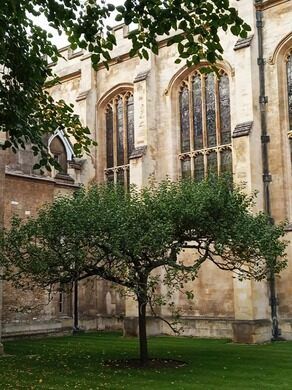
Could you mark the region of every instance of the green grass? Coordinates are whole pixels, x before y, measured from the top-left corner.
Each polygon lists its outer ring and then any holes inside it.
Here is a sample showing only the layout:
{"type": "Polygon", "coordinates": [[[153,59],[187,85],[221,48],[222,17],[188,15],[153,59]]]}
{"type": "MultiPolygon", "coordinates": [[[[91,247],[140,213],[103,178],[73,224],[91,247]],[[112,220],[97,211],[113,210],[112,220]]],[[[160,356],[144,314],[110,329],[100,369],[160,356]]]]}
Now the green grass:
{"type": "Polygon", "coordinates": [[[154,370],[146,369],[112,368],[106,367],[102,364],[103,360],[134,358],[138,355],[137,340],[123,337],[116,333],[88,333],[83,335],[30,340],[22,340],[6,342],[5,347],[6,356],[0,358],[0,389],[80,389],[84,390],[95,389],[126,390],[168,389],[182,390],[205,389],[292,389],[292,342],[285,342],[261,345],[236,345],[223,340],[215,340],[168,337],[156,337],[149,340],[150,352],[153,357],[160,357],[184,360],[188,363],[185,367],[154,370]]]}

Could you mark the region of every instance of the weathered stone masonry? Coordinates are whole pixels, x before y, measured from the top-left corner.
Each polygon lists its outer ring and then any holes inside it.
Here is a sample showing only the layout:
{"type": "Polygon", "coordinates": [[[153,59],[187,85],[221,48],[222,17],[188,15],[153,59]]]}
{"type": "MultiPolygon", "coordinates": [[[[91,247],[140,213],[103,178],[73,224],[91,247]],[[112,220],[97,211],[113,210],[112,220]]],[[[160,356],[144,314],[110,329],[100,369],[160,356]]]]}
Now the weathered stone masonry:
{"type": "MultiPolygon", "coordinates": [[[[73,191],[79,183],[102,182],[106,179],[121,180],[129,175],[129,181],[140,187],[146,184],[153,175],[158,181],[168,176],[174,180],[182,175],[181,166],[180,131],[181,127],[179,93],[182,84],[196,68],[189,69],[175,63],[176,47],[167,47],[164,39],[160,43],[160,51],[158,56],[151,54],[149,61],[142,61],[135,57],[130,59],[128,55],[130,45],[126,38],[128,27],[121,25],[113,28],[118,44],[112,55],[109,71],[102,67],[96,72],[92,69],[89,55],[81,51],[73,52],[66,47],[61,54],[68,60],[61,60],[54,68],[62,83],[50,91],[55,98],[62,98],[74,105],[83,122],[88,125],[98,145],[86,160],[71,162],[68,166],[68,173],[71,178],[53,176],[43,179],[29,170],[28,155],[17,156],[17,161],[7,154],[5,176],[0,179],[4,189],[2,207],[5,203],[4,219],[6,224],[14,211],[24,216],[33,215],[41,204],[52,199],[60,192],[73,191]],[[107,163],[109,141],[106,137],[107,121],[106,112],[110,104],[133,95],[134,111],[134,145],[129,156],[124,158],[122,168],[117,155],[110,168],[107,163]]],[[[247,192],[258,191],[255,210],[264,210],[264,186],[263,181],[261,108],[265,107],[268,139],[269,181],[271,216],[276,222],[286,219],[292,222],[292,183],[290,149],[289,94],[287,76],[287,64],[292,47],[292,4],[290,0],[232,1],[252,29],[248,38],[243,40],[222,32],[224,59],[218,66],[228,76],[229,88],[232,165],[235,182],[245,182],[247,192]],[[265,97],[260,97],[258,40],[256,10],[262,12],[263,55],[265,80],[265,97]]],[[[261,342],[271,339],[271,311],[269,303],[270,293],[268,284],[249,281],[240,282],[227,273],[222,272],[210,264],[205,264],[194,284],[195,297],[191,310],[181,293],[176,296],[176,304],[182,308],[186,335],[217,337],[230,337],[239,342],[261,342]]],[[[126,303],[107,283],[92,279],[80,287],[79,308],[82,326],[86,328],[124,328],[125,333],[137,334],[137,322],[136,303],[127,298],[126,303]]],[[[4,285],[2,309],[0,304],[0,316],[2,312],[2,336],[62,330],[69,329],[72,323],[70,308],[64,314],[58,311],[58,301],[30,313],[20,313],[10,309],[21,304],[15,291],[4,285]]],[[[291,244],[288,249],[289,266],[276,281],[277,310],[280,327],[285,338],[292,339],[292,289],[291,285],[292,269],[290,262],[292,250],[291,244]]],[[[164,324],[149,318],[149,331],[154,334],[170,332],[164,324]]],[[[115,125],[113,129],[113,148],[125,147],[126,133],[119,141],[115,135],[119,128],[115,125]]],[[[191,150],[190,170],[195,173],[197,151],[191,150]]],[[[208,164],[209,149],[201,149],[204,164],[208,164]]],[[[28,298],[33,301],[46,300],[42,293],[28,298]]],[[[291,232],[287,230],[287,239],[292,239],[291,232]]],[[[161,314],[169,315],[164,307],[161,314]]]]}

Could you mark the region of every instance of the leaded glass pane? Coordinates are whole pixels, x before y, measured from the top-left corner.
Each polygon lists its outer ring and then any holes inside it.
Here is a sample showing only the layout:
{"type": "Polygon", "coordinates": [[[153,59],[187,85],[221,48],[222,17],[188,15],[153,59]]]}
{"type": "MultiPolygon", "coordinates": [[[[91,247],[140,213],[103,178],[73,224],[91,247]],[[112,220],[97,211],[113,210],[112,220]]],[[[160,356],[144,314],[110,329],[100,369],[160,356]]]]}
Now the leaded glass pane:
{"type": "Polygon", "coordinates": [[[190,151],[190,128],[189,107],[189,92],[187,87],[185,86],[182,90],[180,94],[180,113],[181,135],[181,152],[186,152],[190,151]]]}
{"type": "Polygon", "coordinates": [[[227,75],[223,74],[219,80],[219,95],[220,117],[221,140],[222,145],[231,143],[231,128],[230,107],[229,84],[229,79],[227,75]]]}
{"type": "Polygon", "coordinates": [[[128,98],[127,105],[127,130],[128,134],[127,138],[128,142],[128,161],[130,156],[134,148],[134,107],[133,96],[131,96],[128,98]]]}
{"type": "Polygon", "coordinates": [[[117,109],[116,117],[117,123],[117,164],[119,165],[123,165],[124,163],[124,143],[123,136],[124,138],[123,120],[123,100],[124,99],[120,98],[118,100],[116,109],[117,109]]]}
{"type": "Polygon", "coordinates": [[[207,162],[208,170],[208,174],[216,174],[216,176],[218,172],[217,167],[217,152],[215,151],[211,151],[207,156],[207,162]]]}
{"type": "Polygon", "coordinates": [[[186,159],[181,160],[182,174],[182,178],[185,179],[191,178],[191,161],[190,157],[184,158],[186,159]]]}
{"type": "Polygon", "coordinates": [[[206,119],[207,135],[207,139],[208,147],[216,146],[217,143],[216,138],[216,124],[215,101],[215,82],[214,75],[215,74],[211,73],[207,75],[206,80],[206,119]]]}
{"type": "Polygon", "coordinates": [[[127,190],[129,190],[130,186],[130,180],[129,169],[127,169],[126,172],[126,177],[127,183],[126,181],[127,190]]]}
{"type": "Polygon", "coordinates": [[[124,170],[119,170],[117,173],[117,183],[122,186],[124,186],[124,170]]]}
{"type": "Polygon", "coordinates": [[[292,54],[290,54],[288,58],[287,65],[287,78],[288,96],[288,101],[289,119],[289,127],[291,131],[292,129],[292,54]]]}
{"type": "Polygon", "coordinates": [[[220,152],[221,157],[221,173],[232,173],[232,151],[229,149],[225,149],[220,152]]]}
{"type": "Polygon", "coordinates": [[[114,183],[114,172],[110,171],[111,172],[107,172],[106,178],[108,183],[114,183]]]}
{"type": "Polygon", "coordinates": [[[201,153],[200,155],[197,155],[194,159],[194,177],[196,181],[200,181],[200,180],[204,179],[204,157],[201,153]]]}
{"type": "Polygon", "coordinates": [[[108,107],[106,114],[106,154],[107,164],[107,168],[109,168],[113,167],[114,163],[113,152],[113,112],[111,107],[108,107]]]}
{"type": "Polygon", "coordinates": [[[194,114],[194,140],[195,150],[202,149],[203,147],[203,136],[202,115],[202,93],[201,76],[198,74],[194,77],[193,82],[193,100],[194,110],[193,108],[194,114]]]}
{"type": "Polygon", "coordinates": [[[291,166],[292,164],[292,138],[289,138],[289,142],[290,154],[291,166]]]}

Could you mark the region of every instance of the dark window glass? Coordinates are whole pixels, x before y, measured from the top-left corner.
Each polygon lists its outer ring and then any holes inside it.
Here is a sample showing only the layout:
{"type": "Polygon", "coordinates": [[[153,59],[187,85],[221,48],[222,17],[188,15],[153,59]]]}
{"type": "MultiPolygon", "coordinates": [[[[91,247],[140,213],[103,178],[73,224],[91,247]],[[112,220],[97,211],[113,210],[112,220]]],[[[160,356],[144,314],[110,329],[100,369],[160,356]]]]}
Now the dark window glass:
{"type": "Polygon", "coordinates": [[[203,137],[202,116],[202,99],[201,95],[202,91],[201,80],[201,76],[198,74],[196,74],[193,80],[193,90],[194,122],[194,140],[195,150],[202,149],[203,147],[203,137]]]}
{"type": "Polygon", "coordinates": [[[181,153],[180,153],[182,177],[187,177],[191,176],[197,180],[203,179],[207,173],[218,173],[218,162],[221,171],[232,171],[231,136],[230,97],[228,76],[221,70],[219,79],[215,73],[201,74],[197,69],[190,78],[190,75],[182,83],[179,95],[180,119],[181,153]],[[228,145],[229,149],[220,152],[220,145],[228,145]]]}
{"type": "Polygon", "coordinates": [[[127,101],[127,120],[128,140],[128,158],[129,158],[134,148],[134,107],[133,96],[129,96],[128,100],[127,101]]]}
{"type": "Polygon", "coordinates": [[[223,74],[219,80],[219,95],[220,117],[220,126],[221,132],[220,136],[221,140],[221,145],[227,144],[231,143],[231,129],[230,108],[229,85],[229,79],[227,75],[223,74]]]}
{"type": "Polygon", "coordinates": [[[208,174],[217,174],[218,170],[217,169],[217,155],[216,151],[211,151],[207,156],[208,174]]]}
{"type": "Polygon", "coordinates": [[[180,110],[181,132],[181,152],[185,152],[190,151],[190,128],[189,107],[189,94],[188,87],[184,86],[180,94],[180,110]]]}
{"type": "Polygon", "coordinates": [[[124,186],[124,169],[123,171],[122,169],[118,171],[117,174],[117,183],[120,185],[124,186]]]}
{"type": "Polygon", "coordinates": [[[221,151],[221,171],[222,173],[229,172],[227,173],[232,173],[232,151],[229,149],[225,149],[221,151]]]}
{"type": "Polygon", "coordinates": [[[292,138],[289,138],[289,142],[290,152],[291,166],[292,164],[292,138]]]}
{"type": "Polygon", "coordinates": [[[191,178],[191,161],[190,157],[186,157],[185,159],[181,160],[182,174],[182,178],[184,179],[191,178]]]}
{"type": "Polygon", "coordinates": [[[196,156],[194,160],[195,178],[195,180],[199,181],[203,179],[204,177],[204,171],[205,173],[204,164],[204,156],[201,154],[200,154],[196,156]]]}
{"type": "Polygon", "coordinates": [[[133,95],[128,91],[127,91],[116,96],[109,102],[106,112],[106,143],[107,165],[105,171],[105,175],[107,182],[119,183],[128,188],[129,182],[129,158],[134,148],[134,104],[133,95]]]}
{"type": "Polygon", "coordinates": [[[123,165],[124,163],[124,134],[123,113],[123,99],[119,97],[116,108],[117,112],[116,118],[117,122],[117,164],[119,165],[123,165]]]}
{"type": "Polygon", "coordinates": [[[212,147],[217,145],[216,137],[216,124],[215,101],[215,87],[214,74],[211,73],[207,75],[206,80],[206,117],[207,137],[208,147],[212,147]]]}
{"type": "Polygon", "coordinates": [[[50,151],[54,157],[54,159],[58,162],[59,166],[59,173],[63,174],[67,174],[67,155],[65,147],[62,141],[59,136],[56,136],[52,141],[50,144],[50,151]]]}
{"type": "Polygon", "coordinates": [[[107,108],[106,117],[106,144],[107,164],[107,168],[110,168],[114,166],[113,149],[113,112],[111,107],[110,106],[107,108]]]}
{"type": "Polygon", "coordinates": [[[60,284],[60,289],[58,297],[58,311],[60,315],[72,316],[72,296],[71,291],[68,285],[62,284],[60,284]]]}
{"type": "Polygon", "coordinates": [[[59,313],[63,313],[64,307],[64,292],[60,291],[62,292],[59,292],[59,313]]]}
{"type": "Polygon", "coordinates": [[[126,181],[127,179],[126,185],[128,191],[130,187],[130,180],[129,169],[127,169],[126,172],[126,181]]]}
{"type": "Polygon", "coordinates": [[[107,182],[110,183],[114,183],[114,172],[112,171],[108,171],[106,177],[107,175],[107,182]]]}
{"type": "Polygon", "coordinates": [[[287,66],[287,78],[288,96],[288,101],[289,119],[289,129],[292,130],[292,55],[291,53],[288,57],[287,66]]]}

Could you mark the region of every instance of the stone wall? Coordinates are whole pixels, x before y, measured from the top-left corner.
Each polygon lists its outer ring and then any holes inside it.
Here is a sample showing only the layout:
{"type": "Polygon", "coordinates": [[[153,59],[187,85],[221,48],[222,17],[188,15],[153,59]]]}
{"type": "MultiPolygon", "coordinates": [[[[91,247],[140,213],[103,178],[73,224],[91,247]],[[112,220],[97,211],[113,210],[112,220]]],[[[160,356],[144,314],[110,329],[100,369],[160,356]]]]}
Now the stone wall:
{"type": "MultiPolygon", "coordinates": [[[[62,83],[51,90],[53,96],[74,104],[75,109],[83,121],[92,130],[92,137],[99,143],[86,158],[75,182],[89,183],[105,181],[105,106],[117,94],[126,90],[133,91],[135,111],[135,146],[138,151],[130,161],[130,182],[140,187],[148,183],[150,176],[160,180],[167,176],[175,180],[181,175],[179,165],[179,123],[178,86],[182,79],[195,68],[187,69],[184,65],[174,63],[177,53],[176,46],[167,47],[165,37],[160,41],[160,51],[158,56],[151,54],[149,61],[128,57],[130,45],[127,39],[127,26],[120,25],[113,29],[118,43],[112,54],[109,70],[101,66],[97,72],[92,69],[89,55],[81,51],[73,52],[66,47],[62,51],[64,58],[54,68],[62,83]]],[[[264,208],[263,193],[259,91],[258,47],[254,1],[248,0],[239,2],[232,0],[232,4],[239,9],[240,14],[250,25],[252,30],[247,40],[240,40],[236,37],[222,32],[221,36],[224,49],[224,60],[218,64],[229,75],[231,114],[234,181],[245,184],[247,193],[257,191],[258,195],[254,208],[255,212],[264,208]]],[[[195,296],[191,306],[180,293],[175,296],[175,303],[182,309],[187,335],[215,337],[233,337],[234,341],[255,342],[268,340],[271,336],[271,328],[268,284],[249,281],[240,282],[230,274],[218,270],[212,265],[208,264],[203,266],[198,279],[193,284],[195,296]]],[[[291,21],[292,17],[292,3],[287,0],[257,2],[264,15],[264,49],[267,104],[267,119],[270,142],[268,146],[272,181],[270,185],[272,217],[278,222],[284,219],[291,221],[292,203],[292,182],[290,154],[288,140],[287,105],[284,60],[285,54],[292,45],[291,21]]],[[[105,329],[122,327],[124,315],[125,333],[137,334],[137,310],[135,302],[129,299],[124,302],[108,283],[91,279],[80,288],[80,304],[81,322],[84,327],[105,329]]],[[[52,200],[57,193],[74,189],[53,179],[25,178],[22,170],[18,176],[11,172],[6,174],[5,197],[5,219],[7,224],[12,212],[16,212],[25,217],[32,215],[43,202],[52,200]]],[[[289,265],[277,282],[279,316],[284,337],[292,338],[292,297],[290,293],[291,265],[291,246],[288,247],[289,265]]],[[[165,325],[149,318],[150,331],[154,334],[169,332],[165,325]]],[[[18,316],[4,311],[5,333],[18,316]]],[[[4,305],[18,301],[6,285],[4,295],[4,305]]],[[[51,308],[35,315],[39,318],[57,321],[51,308]]],[[[162,314],[168,316],[166,309],[162,309],[162,314]]]]}

